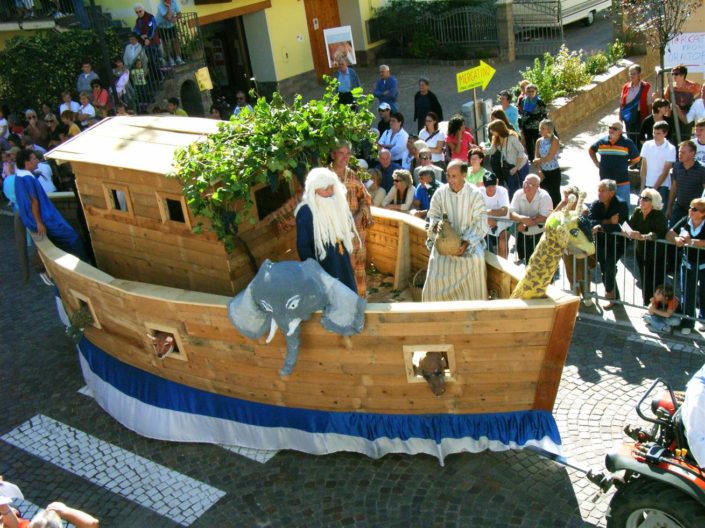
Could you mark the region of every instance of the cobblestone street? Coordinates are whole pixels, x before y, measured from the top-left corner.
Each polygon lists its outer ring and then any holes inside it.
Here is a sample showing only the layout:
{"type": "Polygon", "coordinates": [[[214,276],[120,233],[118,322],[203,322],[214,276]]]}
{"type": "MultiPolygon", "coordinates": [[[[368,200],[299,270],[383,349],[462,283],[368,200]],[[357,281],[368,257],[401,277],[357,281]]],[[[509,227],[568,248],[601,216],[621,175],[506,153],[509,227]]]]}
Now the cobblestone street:
{"type": "MultiPolygon", "coordinates": [[[[0,338],[3,414],[0,424],[0,474],[21,486],[27,500],[26,508],[59,500],[93,513],[107,526],[255,526],[259,527],[318,526],[497,526],[604,526],[605,498],[593,500],[598,489],[576,472],[524,451],[453,455],[442,468],[434,457],[391,455],[378,460],[344,453],[318,457],[292,452],[240,454],[220,446],[170,443],[143,438],[120,426],[81,390],[84,385],[75,350],[57,318],[52,291],[34,274],[27,286],[22,285],[16,262],[10,217],[0,216],[2,328],[0,338]]],[[[633,404],[651,380],[662,375],[680,388],[704,360],[695,340],[663,342],[638,335],[630,325],[608,322],[588,313],[579,320],[564,373],[555,410],[566,454],[577,463],[601,469],[604,453],[621,440],[623,424],[636,421],[633,404]]]]}

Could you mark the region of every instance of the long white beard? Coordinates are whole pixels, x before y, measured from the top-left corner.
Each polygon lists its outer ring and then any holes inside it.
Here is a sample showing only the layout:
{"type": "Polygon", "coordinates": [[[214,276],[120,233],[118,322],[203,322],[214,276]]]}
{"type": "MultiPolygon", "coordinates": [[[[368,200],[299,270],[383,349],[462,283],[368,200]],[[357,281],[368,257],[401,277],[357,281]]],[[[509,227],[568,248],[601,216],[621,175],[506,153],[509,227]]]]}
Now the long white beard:
{"type": "Polygon", "coordinates": [[[323,261],[326,257],[326,248],[330,245],[335,245],[339,240],[350,254],[353,249],[353,235],[358,236],[355,228],[354,221],[344,194],[336,193],[331,197],[327,198],[316,195],[312,203],[308,203],[313,215],[314,239],[318,258],[323,261]]]}

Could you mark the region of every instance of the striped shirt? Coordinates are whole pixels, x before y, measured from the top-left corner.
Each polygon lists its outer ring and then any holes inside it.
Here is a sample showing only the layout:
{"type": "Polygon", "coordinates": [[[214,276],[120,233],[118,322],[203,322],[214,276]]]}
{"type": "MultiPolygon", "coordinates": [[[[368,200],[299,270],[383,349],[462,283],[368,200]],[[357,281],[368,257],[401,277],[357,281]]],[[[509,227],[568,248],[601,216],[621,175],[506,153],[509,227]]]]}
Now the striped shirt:
{"type": "Polygon", "coordinates": [[[618,184],[629,182],[629,176],[628,171],[629,165],[639,160],[639,152],[634,142],[623,135],[622,134],[615,143],[611,143],[608,136],[603,137],[590,147],[592,151],[599,155],[599,171],[601,180],[608,179],[613,179],[618,184]]]}

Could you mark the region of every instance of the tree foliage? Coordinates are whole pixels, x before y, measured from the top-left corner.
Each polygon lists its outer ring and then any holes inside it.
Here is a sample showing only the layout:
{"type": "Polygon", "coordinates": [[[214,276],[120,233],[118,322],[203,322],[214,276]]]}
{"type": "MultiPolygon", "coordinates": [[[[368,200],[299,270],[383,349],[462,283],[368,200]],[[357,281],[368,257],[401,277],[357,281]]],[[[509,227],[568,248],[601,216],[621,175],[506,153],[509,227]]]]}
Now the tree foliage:
{"type": "MultiPolygon", "coordinates": [[[[251,189],[258,184],[275,185],[281,175],[289,181],[295,173],[302,182],[305,175],[312,167],[325,163],[338,140],[348,140],[355,146],[374,143],[371,127],[374,116],[369,110],[372,95],[363,96],[360,88],[352,90],[358,107],[357,111],[337,101],[337,80],[326,78],[327,86],[322,99],[305,102],[299,94],[289,106],[276,91],[270,101],[259,98],[252,113],[246,112],[220,124],[218,132],[175,152],[174,169],[170,175],[181,180],[185,197],[194,214],[209,219],[213,230],[229,252],[233,249],[238,224],[247,219],[254,222],[249,213],[252,205],[251,189]]],[[[200,223],[194,230],[199,233],[204,227],[200,223]]]]}
{"type": "MultiPolygon", "coordinates": [[[[101,48],[96,32],[88,30],[69,30],[64,32],[50,31],[38,33],[27,37],[21,36],[12,38],[0,52],[0,99],[12,109],[18,111],[30,107],[36,108],[42,101],[59,102],[61,93],[68,88],[75,92],[76,79],[80,71],[82,61],[89,60],[101,77],[105,78],[100,70],[101,58],[101,48]]],[[[106,31],[106,43],[110,56],[122,56],[122,46],[113,31],[106,31]]]]}
{"type": "Polygon", "coordinates": [[[630,26],[639,30],[646,35],[647,43],[660,51],[661,64],[663,67],[663,59],[667,43],[681,32],[684,24],[692,15],[696,9],[702,5],[703,0],[623,0],[622,7],[624,14],[624,20],[630,26]]]}

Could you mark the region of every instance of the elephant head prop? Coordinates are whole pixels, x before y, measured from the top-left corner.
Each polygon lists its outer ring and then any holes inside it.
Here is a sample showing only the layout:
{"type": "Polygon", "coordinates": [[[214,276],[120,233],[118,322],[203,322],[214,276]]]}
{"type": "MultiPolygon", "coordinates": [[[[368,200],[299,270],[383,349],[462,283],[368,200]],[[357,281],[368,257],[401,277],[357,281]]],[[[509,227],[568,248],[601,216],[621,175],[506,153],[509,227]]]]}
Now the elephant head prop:
{"type": "Polygon", "coordinates": [[[303,262],[287,261],[276,263],[266,260],[246,289],[240,292],[228,305],[228,315],[235,327],[244,335],[253,339],[261,337],[269,330],[267,344],[273,337],[278,327],[285,333],[287,344],[286,359],[280,372],[281,376],[289,375],[297,362],[300,344],[300,323],[310,318],[315,311],[322,310],[321,323],[328,330],[346,337],[360,332],[364,325],[364,313],[367,302],[339,281],[331,276],[315,260],[309,259],[303,262]]]}

